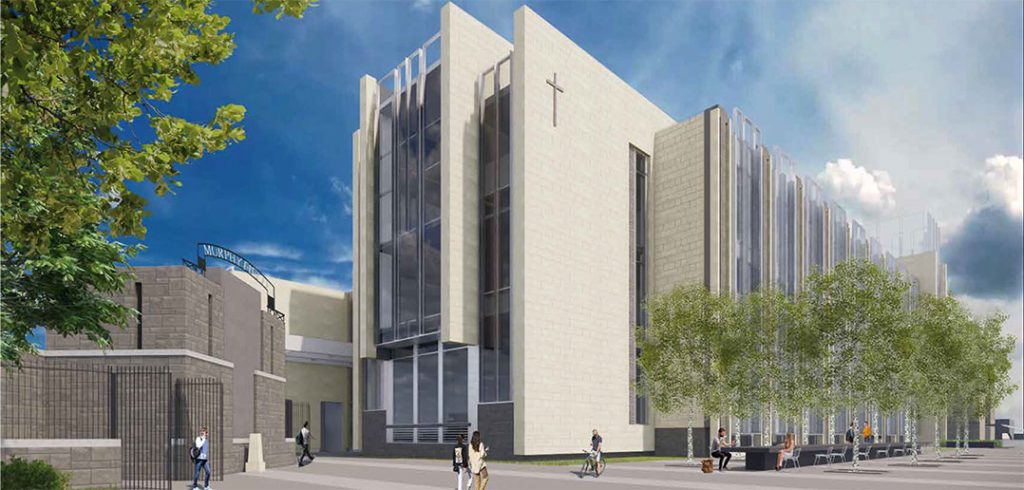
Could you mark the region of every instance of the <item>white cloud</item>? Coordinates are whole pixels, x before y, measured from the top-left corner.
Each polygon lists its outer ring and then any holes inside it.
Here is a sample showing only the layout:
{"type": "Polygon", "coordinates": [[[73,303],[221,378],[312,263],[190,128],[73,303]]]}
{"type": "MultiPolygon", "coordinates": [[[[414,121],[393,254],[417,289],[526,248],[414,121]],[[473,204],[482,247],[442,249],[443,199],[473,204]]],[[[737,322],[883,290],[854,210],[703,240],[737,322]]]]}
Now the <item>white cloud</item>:
{"type": "Polygon", "coordinates": [[[328,288],[340,291],[347,291],[351,289],[349,285],[342,282],[334,278],[322,276],[323,275],[298,275],[287,279],[295,282],[328,288]]]}
{"type": "Polygon", "coordinates": [[[1019,218],[1024,216],[1024,176],[1024,162],[1021,157],[1013,156],[996,155],[987,159],[981,177],[986,196],[984,198],[989,203],[999,205],[1007,210],[1011,215],[1019,218]]]}
{"type": "Polygon", "coordinates": [[[244,242],[233,247],[233,250],[241,254],[247,255],[294,260],[298,260],[302,257],[302,253],[298,250],[277,244],[266,242],[244,242]]]}
{"type": "Polygon", "coordinates": [[[881,170],[869,170],[862,166],[858,166],[848,159],[839,159],[835,162],[827,162],[824,170],[818,176],[818,180],[829,193],[837,200],[870,215],[879,215],[890,211],[895,208],[896,202],[895,198],[896,190],[888,173],[881,170]]]}
{"type": "Polygon", "coordinates": [[[331,191],[340,198],[346,215],[352,215],[352,191],[351,187],[336,177],[330,177],[331,191]]]}
{"type": "Polygon", "coordinates": [[[348,263],[352,262],[352,251],[350,246],[343,244],[338,244],[333,246],[329,261],[333,263],[348,263]]]}
{"type": "Polygon", "coordinates": [[[411,6],[413,10],[416,10],[426,12],[431,10],[434,4],[434,0],[413,0],[411,6]]]}
{"type": "Polygon", "coordinates": [[[959,221],[974,201],[973,190],[963,184],[975,175],[974,163],[998,149],[1019,147],[1020,135],[1013,132],[1021,95],[1020,53],[1019,10],[1015,21],[1009,13],[1016,9],[997,2],[944,2],[930,5],[928,15],[920,16],[920,3],[872,3],[870,8],[859,2],[819,3],[797,27],[783,50],[799,84],[812,90],[824,121],[845,154],[888,171],[893,179],[900,182],[900,212],[931,210],[940,222],[959,221]]]}

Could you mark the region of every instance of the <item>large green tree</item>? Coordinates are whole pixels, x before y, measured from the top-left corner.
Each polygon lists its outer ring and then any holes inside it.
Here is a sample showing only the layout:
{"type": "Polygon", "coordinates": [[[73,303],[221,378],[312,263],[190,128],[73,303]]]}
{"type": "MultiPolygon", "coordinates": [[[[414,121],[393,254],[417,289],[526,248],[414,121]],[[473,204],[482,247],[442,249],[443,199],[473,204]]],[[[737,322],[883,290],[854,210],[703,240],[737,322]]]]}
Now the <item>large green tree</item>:
{"type": "MultiPolygon", "coordinates": [[[[177,168],[244,139],[242,105],[224,104],[206,121],[190,121],[167,112],[168,103],[182,84],[198,85],[197,64],[218,64],[230,56],[235,46],[232,34],[225,31],[229,18],[211,13],[211,0],[54,0],[50,1],[8,0],[1,5],[2,79],[0,83],[2,134],[0,177],[2,244],[2,357],[17,364],[22,354],[33,350],[26,337],[36,325],[61,335],[84,334],[102,346],[110,342],[104,324],[123,327],[132,312],[109,298],[124,285],[127,260],[141,249],[137,241],[145,238],[146,201],[129,182],[146,183],[161,197],[179,185],[177,168]]],[[[253,0],[253,12],[301,18],[311,0],[253,0]]]]}
{"type": "MultiPolygon", "coordinates": [[[[828,273],[811,275],[808,282],[807,297],[811,320],[821,335],[824,355],[822,361],[823,384],[828,388],[826,406],[832,414],[835,409],[879,402],[878,393],[890,384],[896,370],[890,365],[895,361],[886,355],[893,348],[884,344],[893,341],[893,335],[889,331],[900,326],[906,284],[867,260],[851,260],[839,264],[828,273]]],[[[855,415],[853,422],[858,423],[855,415]]]]}
{"type": "Polygon", "coordinates": [[[706,416],[722,408],[726,395],[720,382],[722,372],[718,347],[722,345],[717,339],[727,331],[723,324],[729,320],[728,298],[711,293],[701,285],[681,285],[664,294],[651,296],[646,303],[648,326],[642,330],[638,329],[637,344],[641,351],[637,361],[641,374],[639,389],[649,397],[655,409],[662,413],[674,413],[684,410],[688,413],[687,430],[687,454],[690,459],[694,453],[692,428],[694,407],[698,406],[706,416]]]}

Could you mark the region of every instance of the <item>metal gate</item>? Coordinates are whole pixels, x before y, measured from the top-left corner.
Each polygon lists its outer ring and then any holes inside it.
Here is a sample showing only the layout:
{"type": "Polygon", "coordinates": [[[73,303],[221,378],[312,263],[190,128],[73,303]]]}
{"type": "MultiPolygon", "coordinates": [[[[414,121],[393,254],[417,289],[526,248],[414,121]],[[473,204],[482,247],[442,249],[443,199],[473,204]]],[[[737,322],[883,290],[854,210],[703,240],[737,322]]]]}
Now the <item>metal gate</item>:
{"type": "Polygon", "coordinates": [[[121,439],[122,469],[122,488],[127,489],[170,489],[170,445],[172,404],[171,400],[171,374],[166,367],[134,366],[110,367],[109,376],[109,410],[111,437],[121,439]]]}
{"type": "Polygon", "coordinates": [[[175,407],[173,447],[170,460],[172,466],[170,473],[173,480],[193,480],[194,464],[190,459],[188,451],[203,426],[209,429],[210,448],[210,462],[213,473],[211,480],[223,480],[223,457],[224,451],[223,442],[232,440],[225,433],[223,403],[223,384],[215,378],[180,378],[175,381],[174,392],[175,407]]]}
{"type": "Polygon", "coordinates": [[[181,378],[174,380],[168,366],[109,366],[88,362],[28,358],[19,369],[6,366],[0,367],[0,403],[4,438],[31,439],[121,439],[122,489],[170,489],[174,480],[192,480],[193,465],[189,458],[188,449],[202,426],[210,428],[212,479],[223,480],[224,441],[230,444],[230,437],[225,432],[223,406],[223,384],[215,378],[181,378]]]}

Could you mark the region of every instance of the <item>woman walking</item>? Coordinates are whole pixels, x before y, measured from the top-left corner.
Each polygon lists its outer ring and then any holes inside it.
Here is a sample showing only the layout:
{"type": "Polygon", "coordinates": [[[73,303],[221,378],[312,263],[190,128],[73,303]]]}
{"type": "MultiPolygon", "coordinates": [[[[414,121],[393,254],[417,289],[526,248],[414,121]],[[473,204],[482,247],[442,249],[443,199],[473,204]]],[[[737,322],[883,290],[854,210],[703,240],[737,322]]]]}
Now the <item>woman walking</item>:
{"type": "Polygon", "coordinates": [[[472,484],[472,478],[469,471],[469,455],[467,446],[465,444],[464,436],[460,434],[457,437],[456,445],[453,449],[453,471],[457,473],[457,490],[463,490],[463,476],[466,475],[466,490],[470,488],[472,484]]]}
{"type": "Polygon", "coordinates": [[[486,490],[486,486],[488,482],[488,473],[485,459],[487,455],[487,447],[481,440],[480,431],[474,431],[471,439],[469,451],[469,462],[473,480],[473,487],[477,490],[486,490]]]}

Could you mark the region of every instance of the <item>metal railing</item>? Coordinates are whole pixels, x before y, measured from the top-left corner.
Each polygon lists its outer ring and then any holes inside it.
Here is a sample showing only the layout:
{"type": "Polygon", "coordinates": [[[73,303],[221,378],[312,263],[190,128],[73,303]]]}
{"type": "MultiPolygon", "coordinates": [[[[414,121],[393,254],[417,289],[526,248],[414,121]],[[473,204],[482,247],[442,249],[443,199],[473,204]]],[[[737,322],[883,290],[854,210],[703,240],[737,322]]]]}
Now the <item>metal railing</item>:
{"type": "Polygon", "coordinates": [[[385,426],[387,441],[395,443],[454,443],[459,434],[468,440],[469,422],[462,423],[432,424],[394,424],[385,426]]]}

